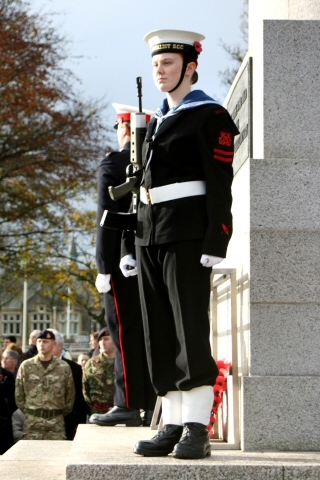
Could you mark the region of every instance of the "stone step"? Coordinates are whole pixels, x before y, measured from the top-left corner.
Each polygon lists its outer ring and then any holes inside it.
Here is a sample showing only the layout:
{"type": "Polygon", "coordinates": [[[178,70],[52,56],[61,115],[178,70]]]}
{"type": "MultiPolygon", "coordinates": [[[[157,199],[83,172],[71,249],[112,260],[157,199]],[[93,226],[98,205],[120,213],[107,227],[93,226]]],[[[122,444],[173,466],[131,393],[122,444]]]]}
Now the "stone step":
{"type": "Polygon", "coordinates": [[[66,480],[228,480],[320,480],[320,452],[243,452],[239,450],[221,450],[219,445],[212,444],[212,456],[202,460],[179,460],[170,456],[164,457],[143,457],[133,453],[133,447],[138,440],[151,438],[157,432],[143,427],[102,427],[94,425],[80,425],[75,439],[72,443],[70,454],[67,460],[66,475],[66,480]]]}
{"type": "Polygon", "coordinates": [[[8,480],[66,480],[66,463],[72,444],[70,441],[40,440],[21,440],[0,457],[0,478],[8,480]]]}

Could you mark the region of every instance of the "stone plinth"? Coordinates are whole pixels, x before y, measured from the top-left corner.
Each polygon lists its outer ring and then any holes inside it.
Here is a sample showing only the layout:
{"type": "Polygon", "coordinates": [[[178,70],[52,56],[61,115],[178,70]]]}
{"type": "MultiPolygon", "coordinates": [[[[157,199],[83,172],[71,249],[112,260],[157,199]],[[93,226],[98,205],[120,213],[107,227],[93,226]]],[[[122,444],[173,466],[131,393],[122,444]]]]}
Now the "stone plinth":
{"type": "Polygon", "coordinates": [[[245,451],[269,450],[286,451],[320,451],[320,438],[319,434],[320,424],[320,416],[316,413],[320,392],[320,377],[306,376],[296,376],[258,376],[244,377],[242,386],[243,396],[243,441],[242,446],[245,451]]]}
{"type": "Polygon", "coordinates": [[[214,444],[211,457],[204,460],[175,460],[170,456],[159,458],[145,458],[132,453],[133,446],[138,439],[152,437],[156,433],[145,427],[100,427],[92,425],[80,425],[74,441],[46,441],[38,440],[20,441],[0,457],[0,470],[1,478],[11,480],[140,480],[227,480],[318,480],[320,476],[320,455],[310,452],[271,452],[261,451],[251,452],[214,450],[214,444]]]}
{"type": "Polygon", "coordinates": [[[320,21],[264,20],[263,28],[263,125],[254,123],[253,134],[260,129],[263,133],[264,158],[250,160],[250,377],[243,379],[243,418],[242,449],[249,450],[260,448],[283,450],[320,450],[320,430],[317,424],[318,412],[318,397],[320,393],[320,358],[318,352],[320,336],[320,287],[319,276],[320,254],[320,133],[319,129],[320,113],[318,108],[312,108],[320,97],[318,50],[320,45],[320,21]]]}
{"type": "MultiPolygon", "coordinates": [[[[249,139],[250,151],[247,159],[239,161],[240,151],[236,152],[235,171],[233,194],[234,233],[228,252],[228,266],[237,268],[239,367],[242,378],[241,391],[242,449],[249,452],[257,449],[280,450],[320,450],[320,432],[318,418],[320,386],[320,281],[320,110],[318,106],[320,95],[320,73],[319,60],[320,38],[320,2],[293,0],[250,0],[249,5],[249,51],[226,100],[227,105],[240,105],[239,100],[246,87],[243,80],[245,68],[249,61],[252,66],[247,88],[249,104],[242,105],[235,119],[241,125],[246,125],[244,114],[248,109],[249,139]]],[[[224,299],[222,293],[220,300],[222,307],[224,299]]]]}
{"type": "Polygon", "coordinates": [[[72,445],[72,441],[38,440],[21,440],[4,454],[0,456],[0,478],[4,480],[66,480],[66,464],[68,455],[72,445]]]}
{"type": "Polygon", "coordinates": [[[133,446],[138,440],[151,438],[155,432],[143,427],[102,427],[91,425],[80,425],[70,453],[67,465],[67,480],[174,480],[223,480],[227,479],[248,480],[291,480],[295,479],[304,480],[316,480],[320,475],[320,461],[319,456],[312,453],[274,453],[258,451],[254,453],[246,453],[238,451],[212,451],[212,456],[203,460],[182,460],[174,459],[171,455],[164,457],[142,457],[132,452],[133,446]]]}

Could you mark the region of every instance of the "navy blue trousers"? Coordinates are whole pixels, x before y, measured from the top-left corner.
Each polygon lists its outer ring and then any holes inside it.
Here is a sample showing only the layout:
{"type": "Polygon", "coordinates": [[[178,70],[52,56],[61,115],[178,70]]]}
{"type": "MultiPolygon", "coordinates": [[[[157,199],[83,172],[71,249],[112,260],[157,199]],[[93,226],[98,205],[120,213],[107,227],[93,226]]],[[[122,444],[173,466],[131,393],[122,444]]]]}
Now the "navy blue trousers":
{"type": "Polygon", "coordinates": [[[111,275],[111,281],[112,289],[104,295],[107,322],[110,332],[111,337],[114,343],[116,352],[115,363],[115,390],[114,405],[121,407],[153,410],[156,399],[156,395],[151,383],[146,357],[145,345],[138,289],[137,277],[133,277],[125,278],[120,270],[114,270],[111,275]]]}
{"type": "Polygon", "coordinates": [[[216,364],[212,357],[209,338],[210,332],[209,314],[210,286],[210,278],[211,268],[205,268],[200,263],[202,244],[200,239],[145,247],[136,246],[137,258],[139,273],[138,278],[147,354],[151,380],[157,394],[161,396],[170,391],[180,390],[187,391],[199,386],[208,385],[214,385],[218,372],[216,364]]]}

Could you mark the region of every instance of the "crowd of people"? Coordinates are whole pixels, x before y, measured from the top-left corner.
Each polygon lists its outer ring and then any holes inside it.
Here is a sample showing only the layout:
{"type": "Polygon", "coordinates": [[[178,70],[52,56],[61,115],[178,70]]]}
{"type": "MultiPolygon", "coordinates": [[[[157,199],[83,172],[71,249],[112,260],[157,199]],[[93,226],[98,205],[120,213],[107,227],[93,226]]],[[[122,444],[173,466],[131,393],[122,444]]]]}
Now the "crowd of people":
{"type": "Polygon", "coordinates": [[[95,413],[108,412],[113,406],[115,375],[115,350],[108,328],[104,328],[99,332],[93,332],[90,337],[91,349],[78,355],[77,360],[72,360],[71,354],[64,347],[64,336],[55,329],[35,330],[30,333],[28,348],[23,352],[14,336],[6,336],[3,341],[3,349],[0,348],[0,454],[4,453],[20,439],[49,440],[72,440],[75,435],[78,425],[88,423],[89,416],[95,413]]]}

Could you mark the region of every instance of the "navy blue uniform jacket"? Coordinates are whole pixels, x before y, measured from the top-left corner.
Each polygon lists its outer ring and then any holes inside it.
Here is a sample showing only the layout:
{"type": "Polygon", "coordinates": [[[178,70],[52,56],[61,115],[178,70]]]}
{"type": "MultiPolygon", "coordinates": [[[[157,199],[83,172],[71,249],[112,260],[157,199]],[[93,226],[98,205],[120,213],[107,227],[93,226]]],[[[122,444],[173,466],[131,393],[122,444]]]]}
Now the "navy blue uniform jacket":
{"type": "Polygon", "coordinates": [[[142,185],[147,189],[175,183],[202,180],[206,181],[206,195],[187,197],[150,205],[139,202],[137,213],[137,227],[135,242],[138,246],[157,245],[171,242],[198,239],[203,239],[202,253],[224,258],[232,232],[232,219],[231,208],[232,202],[231,187],[233,176],[232,164],[234,151],[234,136],[238,134],[238,130],[226,109],[217,104],[210,104],[182,111],[166,119],[154,135],[156,119],[152,119],[148,126],[145,147],[151,146],[153,151],[151,160],[147,168],[147,158],[144,167],[144,176],[142,185]]]}
{"type": "Polygon", "coordinates": [[[126,182],[126,166],[130,164],[130,143],[126,143],[122,151],[108,153],[99,166],[98,177],[98,198],[97,221],[96,258],[98,273],[103,274],[111,274],[112,270],[119,270],[121,237],[121,230],[117,230],[101,227],[100,221],[105,209],[114,212],[122,212],[127,213],[130,207],[133,194],[129,193],[117,201],[113,201],[110,196],[108,189],[109,186],[117,186],[126,182]]]}

